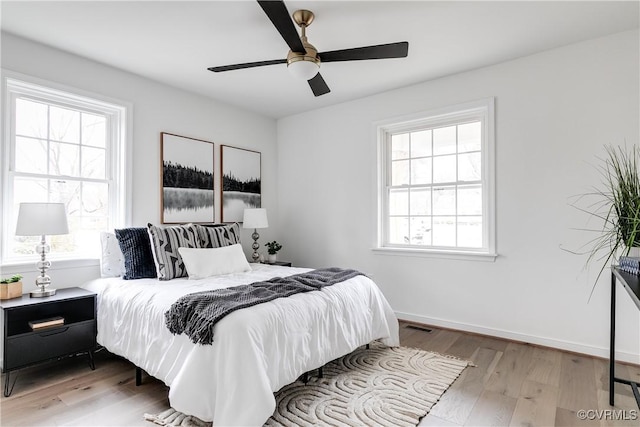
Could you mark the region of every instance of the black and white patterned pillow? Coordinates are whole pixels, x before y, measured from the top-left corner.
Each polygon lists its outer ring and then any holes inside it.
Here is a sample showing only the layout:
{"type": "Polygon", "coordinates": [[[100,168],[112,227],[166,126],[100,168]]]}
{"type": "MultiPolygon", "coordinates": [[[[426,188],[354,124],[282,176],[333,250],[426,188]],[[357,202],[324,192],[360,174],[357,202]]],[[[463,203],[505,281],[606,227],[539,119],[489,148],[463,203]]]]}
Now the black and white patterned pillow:
{"type": "Polygon", "coordinates": [[[140,227],[138,228],[115,229],[115,235],[124,257],[125,274],[122,277],[126,280],[148,278],[156,278],[156,270],[148,233],[145,228],[140,227]]]}
{"type": "Polygon", "coordinates": [[[196,248],[200,247],[197,233],[193,224],[189,224],[180,226],[160,227],[148,224],[148,230],[154,259],[156,267],[157,276],[159,280],[170,280],[176,278],[187,276],[187,271],[181,256],[178,251],[178,247],[196,248]]]}
{"type": "Polygon", "coordinates": [[[213,248],[229,246],[240,243],[240,227],[238,223],[231,224],[213,224],[204,226],[197,224],[194,225],[197,231],[200,242],[200,247],[205,248],[213,248]]]}

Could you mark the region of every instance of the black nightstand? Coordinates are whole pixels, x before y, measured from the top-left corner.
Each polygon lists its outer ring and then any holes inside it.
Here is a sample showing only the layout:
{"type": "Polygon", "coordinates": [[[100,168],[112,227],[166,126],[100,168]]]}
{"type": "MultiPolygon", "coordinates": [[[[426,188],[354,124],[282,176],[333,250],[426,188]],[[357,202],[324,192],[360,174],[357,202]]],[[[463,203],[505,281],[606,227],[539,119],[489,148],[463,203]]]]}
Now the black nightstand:
{"type": "Polygon", "coordinates": [[[291,267],[292,265],[292,263],[290,262],[281,261],[277,261],[273,263],[265,262],[265,264],[272,265],[280,266],[291,267]]]}
{"type": "Polygon", "coordinates": [[[5,374],[4,396],[8,398],[14,386],[9,387],[10,379],[10,372],[22,368],[45,361],[84,352],[88,354],[91,369],[95,369],[93,358],[93,352],[96,347],[97,324],[96,319],[96,294],[81,288],[59,288],[54,296],[43,298],[31,298],[27,295],[17,298],[0,302],[0,307],[3,312],[3,351],[2,370],[5,374]],[[64,317],[64,324],[49,327],[33,331],[29,322],[52,318],[64,317]]]}

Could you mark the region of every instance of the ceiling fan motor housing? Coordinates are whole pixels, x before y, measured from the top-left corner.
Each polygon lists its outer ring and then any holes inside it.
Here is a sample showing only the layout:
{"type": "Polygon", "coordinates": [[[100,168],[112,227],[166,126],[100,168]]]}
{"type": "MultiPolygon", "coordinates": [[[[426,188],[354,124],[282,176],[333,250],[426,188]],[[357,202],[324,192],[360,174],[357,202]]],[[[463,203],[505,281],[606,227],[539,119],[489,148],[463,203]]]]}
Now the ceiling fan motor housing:
{"type": "Polygon", "coordinates": [[[318,56],[317,50],[314,46],[307,42],[305,37],[303,41],[303,45],[306,51],[305,53],[294,52],[290,50],[287,56],[287,66],[288,66],[295,62],[300,61],[306,61],[315,63],[319,68],[320,64],[320,59],[318,56]]]}
{"type": "Polygon", "coordinates": [[[306,52],[297,52],[290,50],[287,56],[287,67],[291,74],[298,78],[308,80],[315,76],[318,72],[320,67],[320,59],[316,48],[308,42],[306,35],[306,29],[314,19],[314,15],[310,10],[295,10],[292,16],[297,25],[301,27],[301,35],[300,39],[306,52]]]}

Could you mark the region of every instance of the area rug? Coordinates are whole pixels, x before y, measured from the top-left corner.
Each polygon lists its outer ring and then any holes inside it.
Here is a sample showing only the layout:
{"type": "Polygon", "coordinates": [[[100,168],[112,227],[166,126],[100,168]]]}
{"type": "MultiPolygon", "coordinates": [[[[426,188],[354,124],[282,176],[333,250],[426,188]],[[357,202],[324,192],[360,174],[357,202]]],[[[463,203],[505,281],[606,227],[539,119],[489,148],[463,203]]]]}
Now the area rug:
{"type": "MultiPolygon", "coordinates": [[[[283,388],[275,394],[277,405],[275,412],[265,425],[270,426],[329,426],[333,427],[356,426],[416,426],[470,362],[418,349],[403,347],[390,348],[373,344],[370,349],[361,348],[348,355],[331,362],[324,367],[322,379],[314,375],[307,383],[297,381],[283,388]]],[[[212,424],[170,409],[156,415],[145,414],[145,419],[161,425],[188,427],[208,427],[212,424]]]]}

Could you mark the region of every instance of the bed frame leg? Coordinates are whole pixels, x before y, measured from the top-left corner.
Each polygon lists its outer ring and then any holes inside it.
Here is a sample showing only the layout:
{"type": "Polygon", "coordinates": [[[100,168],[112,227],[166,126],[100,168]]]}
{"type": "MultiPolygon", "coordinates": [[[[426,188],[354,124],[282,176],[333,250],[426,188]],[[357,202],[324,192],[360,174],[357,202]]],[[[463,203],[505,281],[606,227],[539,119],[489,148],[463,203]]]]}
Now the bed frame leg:
{"type": "Polygon", "coordinates": [[[136,386],[140,386],[142,383],[142,372],[141,368],[137,367],[136,366],[135,375],[135,384],[136,386]]]}
{"type": "Polygon", "coordinates": [[[366,344],[366,348],[367,350],[370,349],[370,344],[366,344]]]}
{"type": "Polygon", "coordinates": [[[318,376],[319,378],[323,378],[323,367],[319,367],[321,368],[318,368],[318,376]]]}

